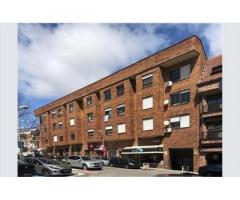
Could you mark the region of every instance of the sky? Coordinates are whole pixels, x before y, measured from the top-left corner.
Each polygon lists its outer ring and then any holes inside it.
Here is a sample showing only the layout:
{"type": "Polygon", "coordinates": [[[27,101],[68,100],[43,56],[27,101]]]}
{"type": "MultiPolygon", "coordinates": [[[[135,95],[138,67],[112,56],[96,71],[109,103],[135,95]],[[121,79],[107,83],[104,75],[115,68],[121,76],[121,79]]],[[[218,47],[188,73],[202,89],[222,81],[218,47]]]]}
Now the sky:
{"type": "Polygon", "coordinates": [[[112,73],[165,48],[192,35],[197,35],[202,41],[208,58],[221,54],[221,44],[222,24],[18,24],[18,95],[21,97],[21,101],[30,105],[32,110],[36,109],[58,98],[68,94],[102,78],[112,73]]]}

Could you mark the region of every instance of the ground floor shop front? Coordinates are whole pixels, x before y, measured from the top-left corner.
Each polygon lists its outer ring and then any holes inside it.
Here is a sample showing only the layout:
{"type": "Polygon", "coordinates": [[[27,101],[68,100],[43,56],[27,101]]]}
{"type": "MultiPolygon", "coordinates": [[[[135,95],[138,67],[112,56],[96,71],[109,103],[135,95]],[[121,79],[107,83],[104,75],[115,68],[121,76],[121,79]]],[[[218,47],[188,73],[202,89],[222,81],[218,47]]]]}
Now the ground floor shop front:
{"type": "Polygon", "coordinates": [[[147,164],[151,167],[156,167],[168,169],[179,170],[186,170],[193,171],[197,172],[199,167],[205,165],[212,163],[221,163],[222,159],[222,155],[221,151],[219,152],[201,152],[198,148],[190,147],[185,147],[179,148],[169,147],[163,146],[162,142],[157,138],[153,138],[152,140],[148,138],[149,139],[139,139],[140,142],[137,146],[134,140],[115,141],[95,142],[87,143],[86,145],[80,144],[50,147],[47,150],[48,155],[55,156],[82,155],[87,155],[91,157],[105,157],[109,158],[114,157],[125,157],[136,160],[142,164],[147,164]]]}

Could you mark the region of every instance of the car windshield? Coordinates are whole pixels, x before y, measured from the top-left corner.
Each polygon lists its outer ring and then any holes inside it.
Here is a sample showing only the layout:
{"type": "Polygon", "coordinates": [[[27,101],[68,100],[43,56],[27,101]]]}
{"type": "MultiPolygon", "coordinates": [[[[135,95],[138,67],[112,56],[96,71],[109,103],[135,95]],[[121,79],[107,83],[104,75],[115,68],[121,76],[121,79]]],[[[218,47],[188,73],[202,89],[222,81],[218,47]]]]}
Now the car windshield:
{"type": "Polygon", "coordinates": [[[47,164],[61,164],[57,161],[48,159],[39,159],[42,163],[47,164]]]}
{"type": "Polygon", "coordinates": [[[91,160],[91,158],[89,157],[82,157],[81,156],[82,160],[88,161],[86,160],[91,160]]]}

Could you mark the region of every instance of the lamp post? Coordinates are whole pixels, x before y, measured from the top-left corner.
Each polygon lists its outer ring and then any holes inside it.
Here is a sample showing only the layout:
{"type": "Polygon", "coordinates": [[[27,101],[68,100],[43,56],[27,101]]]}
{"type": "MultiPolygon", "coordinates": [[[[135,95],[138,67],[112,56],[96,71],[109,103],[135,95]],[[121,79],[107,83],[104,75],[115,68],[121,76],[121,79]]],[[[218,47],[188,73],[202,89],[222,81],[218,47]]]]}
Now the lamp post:
{"type": "Polygon", "coordinates": [[[26,105],[19,105],[18,108],[18,126],[17,126],[18,128],[17,133],[18,141],[18,145],[20,153],[20,159],[22,156],[22,149],[21,145],[20,130],[20,117],[25,113],[21,113],[21,111],[27,110],[29,107],[26,105]]]}

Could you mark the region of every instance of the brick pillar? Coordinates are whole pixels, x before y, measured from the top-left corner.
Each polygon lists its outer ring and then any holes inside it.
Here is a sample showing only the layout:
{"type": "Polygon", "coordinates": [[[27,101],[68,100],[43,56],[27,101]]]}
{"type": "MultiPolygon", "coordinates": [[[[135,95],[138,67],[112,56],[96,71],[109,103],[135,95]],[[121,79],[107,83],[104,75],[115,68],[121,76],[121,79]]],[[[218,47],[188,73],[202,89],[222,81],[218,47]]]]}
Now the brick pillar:
{"type": "Polygon", "coordinates": [[[171,169],[170,157],[168,149],[164,149],[163,152],[163,160],[164,164],[163,165],[165,169],[171,169]]]}
{"type": "Polygon", "coordinates": [[[138,146],[138,137],[135,137],[133,145],[136,146],[138,146]]]}

